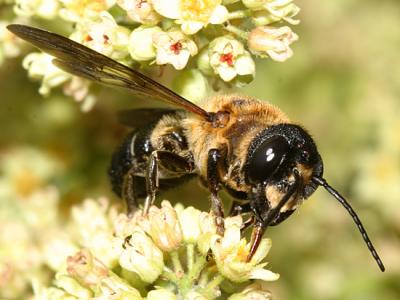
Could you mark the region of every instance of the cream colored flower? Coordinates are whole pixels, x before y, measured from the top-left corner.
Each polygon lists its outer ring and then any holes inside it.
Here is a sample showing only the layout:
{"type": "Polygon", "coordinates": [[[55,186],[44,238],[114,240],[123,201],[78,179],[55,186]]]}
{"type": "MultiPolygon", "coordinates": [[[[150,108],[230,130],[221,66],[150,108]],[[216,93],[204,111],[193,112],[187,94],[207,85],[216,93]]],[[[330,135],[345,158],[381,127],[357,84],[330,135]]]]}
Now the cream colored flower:
{"type": "Polygon", "coordinates": [[[109,9],[115,4],[115,0],[59,0],[60,3],[61,1],[62,7],[60,10],[60,16],[64,19],[71,22],[79,22],[83,19],[87,18],[87,17],[91,18],[96,16],[100,13],[109,9]]]}
{"type": "Polygon", "coordinates": [[[263,238],[256,252],[250,262],[246,262],[249,252],[250,246],[245,239],[241,239],[241,234],[240,230],[242,225],[242,220],[241,216],[234,217],[225,219],[225,232],[223,238],[216,234],[211,239],[211,249],[215,259],[219,272],[224,276],[234,282],[243,282],[252,279],[259,279],[265,281],[271,281],[279,279],[279,275],[268,270],[264,269],[265,263],[260,263],[266,256],[271,246],[271,240],[263,238]]]}
{"type": "Polygon", "coordinates": [[[192,291],[190,292],[185,296],[184,300],[207,300],[209,299],[200,293],[195,291],[192,291]]]}
{"type": "Polygon", "coordinates": [[[260,281],[258,281],[246,287],[244,290],[239,293],[234,294],[229,297],[228,300],[271,300],[272,298],[271,292],[268,290],[265,283],[260,281]]]}
{"type": "Polygon", "coordinates": [[[276,28],[277,27],[259,26],[252,30],[250,33],[248,40],[249,49],[255,53],[262,56],[266,54],[272,59],[276,61],[282,62],[286,60],[292,56],[293,52],[290,46],[291,43],[298,40],[298,36],[287,26],[276,28]]]}
{"type": "Polygon", "coordinates": [[[125,58],[128,54],[129,32],[127,28],[118,25],[111,14],[105,11],[92,17],[81,20],[77,25],[75,32],[69,37],[72,39],[87,46],[92,49],[105,55],[117,60],[125,58]]]}
{"type": "Polygon", "coordinates": [[[74,255],[67,258],[67,270],[68,274],[85,286],[92,288],[96,287],[99,282],[103,279],[109,276],[109,271],[107,267],[100,261],[94,257],[90,250],[86,249],[82,249],[74,255]]]}
{"type": "Polygon", "coordinates": [[[157,32],[153,34],[153,41],[155,46],[157,50],[156,59],[156,63],[160,65],[167,64],[172,64],[176,70],[180,70],[184,68],[187,64],[190,57],[196,55],[198,50],[196,44],[189,38],[180,31],[175,29],[167,32],[157,32]]]}
{"type": "Polygon", "coordinates": [[[146,299],[149,300],[177,300],[177,298],[174,293],[166,289],[157,289],[149,292],[146,299]]]}
{"type": "Polygon", "coordinates": [[[151,206],[147,216],[138,221],[139,225],[143,230],[151,236],[155,244],[163,251],[168,252],[175,250],[181,246],[182,240],[182,233],[181,229],[175,209],[171,206],[170,202],[166,201],[162,201],[160,209],[155,206],[151,206]]]}
{"type": "Polygon", "coordinates": [[[9,23],[8,22],[0,21],[0,49],[4,57],[8,58],[9,57],[15,57],[19,55],[21,51],[20,48],[21,43],[22,43],[21,39],[17,38],[14,34],[7,30],[6,27],[9,23]]]}
{"type": "Polygon", "coordinates": [[[113,267],[118,263],[119,249],[115,248],[112,242],[114,238],[113,233],[113,226],[112,221],[117,215],[116,207],[110,207],[109,202],[106,198],[102,198],[98,199],[86,199],[81,206],[76,206],[72,208],[72,219],[73,221],[71,227],[80,245],[90,249],[96,257],[101,257],[103,263],[109,267],[113,267]]]}
{"type": "Polygon", "coordinates": [[[31,78],[40,80],[42,81],[41,86],[39,89],[39,93],[43,95],[49,95],[51,89],[60,85],[72,78],[72,75],[65,72],[56,67],[52,63],[53,57],[44,53],[31,53],[26,56],[23,61],[23,67],[28,70],[28,74],[31,78]]]}
{"type": "Polygon", "coordinates": [[[96,288],[95,299],[98,300],[139,300],[143,299],[140,294],[140,292],[130,285],[127,281],[112,273],[108,277],[103,278],[96,288]]]}
{"type": "Polygon", "coordinates": [[[146,61],[154,59],[156,56],[156,50],[155,46],[153,42],[153,36],[154,34],[162,32],[161,28],[157,26],[140,26],[135,29],[132,32],[129,39],[129,52],[132,58],[137,61],[146,61]]]}
{"type": "Polygon", "coordinates": [[[122,8],[126,10],[129,17],[136,22],[143,24],[151,25],[155,25],[161,21],[161,17],[154,9],[151,0],[117,0],[117,4],[122,8]]]}
{"type": "Polygon", "coordinates": [[[139,275],[139,276],[144,282],[151,283],[155,281],[159,277],[163,270],[164,264],[162,252],[145,233],[138,228],[129,236],[125,240],[122,247],[124,248],[119,258],[119,262],[122,267],[139,275]]]}
{"type": "Polygon", "coordinates": [[[175,209],[178,215],[179,221],[181,225],[183,237],[184,242],[191,244],[196,243],[201,233],[200,223],[200,211],[191,206],[186,208],[176,205],[175,209]]]}
{"type": "Polygon", "coordinates": [[[60,5],[57,0],[15,0],[14,10],[17,15],[27,17],[37,16],[41,18],[48,19],[54,19],[57,15],[59,11],[60,5]]]}
{"type": "MultiPolygon", "coordinates": [[[[293,3],[293,0],[242,0],[243,4],[248,7],[257,11],[260,12],[264,10],[271,16],[268,17],[265,13],[264,17],[269,19],[269,23],[261,24],[266,25],[270,23],[277,22],[283,20],[291,24],[295,25],[299,24],[299,20],[292,19],[296,15],[297,15],[300,10],[300,8],[293,3]]],[[[267,21],[267,19],[264,20],[267,21]]]]}
{"type": "Polygon", "coordinates": [[[181,24],[182,31],[186,34],[194,34],[209,24],[222,24],[228,19],[228,11],[225,6],[221,5],[222,0],[172,0],[168,1],[162,0],[153,0],[153,4],[156,11],[161,15],[168,18],[176,20],[176,23],[181,24]]]}
{"type": "Polygon", "coordinates": [[[73,75],[72,79],[64,84],[63,87],[64,94],[71,97],[76,101],[82,103],[81,107],[82,111],[86,112],[91,110],[96,102],[96,97],[92,94],[90,94],[89,86],[91,85],[90,81],[73,75]]]}
{"type": "Polygon", "coordinates": [[[237,76],[249,76],[253,78],[255,74],[255,64],[249,52],[245,50],[243,44],[229,36],[225,36],[214,39],[210,44],[208,52],[211,66],[216,74],[218,74],[224,81],[228,82],[232,80],[237,76]]]}
{"type": "MultiPolygon", "coordinates": [[[[76,279],[67,274],[63,273],[60,272],[55,275],[55,282],[54,282],[57,287],[67,292],[64,296],[58,299],[69,299],[69,297],[74,297],[71,299],[87,299],[92,298],[93,294],[90,289],[89,289],[85,287],[76,279]]],[[[48,298],[49,300],[56,299],[57,299],[55,295],[51,295],[55,298],[48,298]]],[[[37,299],[41,299],[43,298],[39,298],[37,299]]]]}
{"type": "Polygon", "coordinates": [[[215,218],[212,214],[203,212],[201,212],[199,218],[199,223],[201,231],[201,233],[198,239],[197,244],[199,250],[202,255],[207,255],[208,252],[211,246],[211,241],[212,237],[216,234],[216,229],[215,218]]]}
{"type": "MultiPolygon", "coordinates": [[[[209,95],[210,87],[208,81],[205,77],[202,72],[197,69],[189,69],[181,71],[173,81],[173,90],[183,97],[195,103],[199,103],[203,100],[209,95]]],[[[185,239],[194,234],[194,230],[198,230],[195,228],[185,229],[192,231],[192,233],[187,233],[185,239]]],[[[185,230],[183,227],[181,229],[185,230]]]]}

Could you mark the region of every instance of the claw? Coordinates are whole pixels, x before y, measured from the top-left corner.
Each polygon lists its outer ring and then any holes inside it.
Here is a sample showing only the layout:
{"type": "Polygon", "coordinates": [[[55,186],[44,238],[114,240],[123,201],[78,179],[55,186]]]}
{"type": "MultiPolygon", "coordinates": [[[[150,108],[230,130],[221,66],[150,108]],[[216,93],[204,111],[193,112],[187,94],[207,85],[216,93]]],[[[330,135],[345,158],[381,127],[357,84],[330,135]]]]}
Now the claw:
{"type": "Polygon", "coordinates": [[[261,241],[265,230],[265,228],[261,223],[257,223],[253,229],[251,239],[251,245],[249,253],[247,257],[246,262],[250,262],[255,253],[256,252],[261,241]]]}

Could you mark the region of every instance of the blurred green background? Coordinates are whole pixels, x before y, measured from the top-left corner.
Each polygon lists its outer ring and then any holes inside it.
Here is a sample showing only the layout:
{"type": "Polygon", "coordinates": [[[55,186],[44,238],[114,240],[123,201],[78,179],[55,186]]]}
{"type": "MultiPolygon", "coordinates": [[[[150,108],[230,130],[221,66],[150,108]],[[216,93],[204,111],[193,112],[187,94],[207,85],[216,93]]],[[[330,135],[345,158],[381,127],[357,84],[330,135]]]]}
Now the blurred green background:
{"type": "MultiPolygon", "coordinates": [[[[325,178],[347,197],[362,220],[387,269],[384,274],[379,271],[350,217],[342,207],[322,189],[318,190],[292,217],[277,227],[269,229],[267,236],[272,238],[273,246],[268,257],[270,269],[281,274],[281,278],[269,285],[276,299],[400,299],[400,293],[400,184],[400,40],[400,2],[395,0],[374,1],[370,0],[299,0],[301,24],[294,29],[301,39],[293,45],[295,56],[284,63],[276,63],[270,60],[258,60],[256,80],[238,92],[270,101],[287,113],[294,122],[304,125],[314,137],[325,164],[325,178]]],[[[47,183],[55,184],[61,192],[62,207],[78,202],[87,197],[108,196],[113,198],[106,173],[112,151],[128,130],[117,123],[115,113],[116,109],[133,107],[128,94],[106,88],[101,90],[97,104],[90,113],[81,113],[78,105],[57,90],[48,98],[43,98],[37,94],[38,84],[30,81],[21,66],[21,59],[6,60],[0,68],[0,89],[1,97],[0,122],[1,196],[5,194],[14,165],[26,163],[33,171],[41,159],[52,165],[42,178],[47,183]]],[[[170,200],[179,199],[201,208],[208,207],[207,192],[201,190],[195,181],[161,196],[170,200]],[[191,201],[185,201],[188,194],[191,201]]],[[[0,221],[17,218],[25,204],[15,204],[11,198],[0,197],[0,221]]],[[[26,176],[12,177],[22,194],[27,193],[36,185],[26,176]]]]}

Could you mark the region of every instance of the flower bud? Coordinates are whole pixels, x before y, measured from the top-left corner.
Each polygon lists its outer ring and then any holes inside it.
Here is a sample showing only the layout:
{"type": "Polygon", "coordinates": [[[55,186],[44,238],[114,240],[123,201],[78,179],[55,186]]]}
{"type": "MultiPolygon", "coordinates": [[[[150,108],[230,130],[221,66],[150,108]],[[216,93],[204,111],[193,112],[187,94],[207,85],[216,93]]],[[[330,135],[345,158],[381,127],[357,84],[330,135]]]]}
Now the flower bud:
{"type": "MultiPolygon", "coordinates": [[[[196,69],[190,69],[182,72],[175,78],[173,83],[174,91],[180,95],[194,103],[198,103],[203,100],[207,96],[209,89],[208,82],[201,72],[196,69]]],[[[193,226],[186,226],[182,225],[182,229],[184,234],[184,238],[186,242],[185,231],[191,230],[195,230],[195,228],[190,228],[193,226]]]]}
{"type": "Polygon", "coordinates": [[[177,214],[175,210],[168,201],[163,201],[161,204],[161,210],[155,206],[150,207],[148,215],[141,220],[138,221],[139,225],[143,228],[143,230],[149,234],[156,245],[163,251],[168,252],[175,250],[180,247],[182,240],[182,233],[180,225],[178,219],[177,214]]]}
{"type": "Polygon", "coordinates": [[[273,60],[282,62],[289,58],[294,54],[290,47],[290,44],[298,39],[298,36],[287,26],[277,28],[273,27],[263,26],[259,26],[251,31],[248,40],[248,45],[250,50],[257,54],[262,56],[267,55],[273,59],[273,60]]]}
{"type": "Polygon", "coordinates": [[[147,300],[177,300],[177,298],[175,294],[170,291],[166,289],[161,288],[161,289],[154,290],[150,291],[147,295],[147,300]]]}
{"type": "Polygon", "coordinates": [[[59,9],[60,5],[57,0],[41,0],[37,1],[27,0],[16,0],[15,3],[14,10],[17,15],[27,17],[37,16],[41,18],[48,19],[53,19],[57,16],[59,9]]]}
{"type": "Polygon", "coordinates": [[[199,70],[206,75],[210,76],[211,75],[214,73],[213,69],[210,64],[210,59],[208,49],[203,49],[205,50],[201,51],[197,57],[197,65],[199,70]]]}
{"type": "Polygon", "coordinates": [[[61,273],[57,273],[55,277],[55,285],[60,288],[64,290],[69,294],[74,296],[80,299],[88,299],[92,297],[92,293],[89,289],[85,288],[76,280],[70,276],[61,273]]]}
{"type": "Polygon", "coordinates": [[[73,256],[69,256],[67,259],[67,271],[69,275],[76,279],[85,286],[92,288],[96,286],[101,280],[109,275],[108,268],[95,258],[88,249],[82,249],[77,253],[73,256]]]}
{"type": "Polygon", "coordinates": [[[246,287],[242,292],[231,295],[228,299],[229,300],[271,300],[272,296],[270,292],[266,287],[265,283],[261,282],[256,282],[246,287]]]}
{"type": "Polygon", "coordinates": [[[266,10],[257,10],[252,13],[252,19],[253,23],[257,26],[262,26],[267,25],[278,22],[282,20],[284,20],[290,24],[295,25],[299,24],[301,22],[292,18],[296,15],[297,15],[300,10],[300,8],[293,4],[290,6],[286,6],[280,9],[278,14],[273,14],[266,10]]]}
{"type": "Polygon", "coordinates": [[[98,199],[86,199],[83,204],[72,208],[73,228],[81,246],[91,249],[95,257],[101,257],[103,263],[108,267],[113,268],[118,262],[118,251],[113,246],[113,230],[112,221],[117,214],[116,208],[110,205],[107,198],[102,198],[98,199]],[[91,220],[91,222],[87,222],[87,220],[91,220]]]}
{"type": "MultiPolygon", "coordinates": [[[[59,13],[60,17],[68,21],[72,22],[77,23],[85,19],[94,17],[98,16],[102,12],[106,11],[115,4],[115,0],[88,1],[76,0],[59,0],[62,4],[63,8],[61,8],[59,13]]],[[[33,1],[29,0],[27,1],[33,1]]]]}
{"type": "Polygon", "coordinates": [[[122,267],[130,271],[137,273],[142,280],[146,282],[151,283],[155,281],[163,271],[164,264],[162,252],[144,232],[137,228],[126,240],[123,247],[125,248],[120,255],[119,262],[122,267]]]}
{"type": "Polygon", "coordinates": [[[136,0],[117,0],[117,4],[122,8],[127,11],[128,16],[134,21],[142,24],[151,25],[156,25],[161,20],[161,16],[155,11],[150,1],[136,0]]]}
{"type": "Polygon", "coordinates": [[[98,299],[123,300],[121,299],[128,300],[141,300],[143,299],[140,294],[139,291],[134,288],[126,281],[116,275],[111,273],[110,275],[102,280],[96,288],[95,298],[98,299]]]}
{"type": "Polygon", "coordinates": [[[210,299],[206,297],[199,293],[195,291],[191,291],[185,296],[184,300],[205,300],[210,299]]]}
{"type": "Polygon", "coordinates": [[[147,26],[140,26],[131,32],[129,40],[129,52],[132,58],[137,61],[146,61],[154,59],[156,55],[156,49],[153,43],[153,34],[157,33],[162,31],[160,27],[156,26],[149,27],[147,26]]]}
{"type": "Polygon", "coordinates": [[[197,244],[200,253],[204,256],[206,256],[211,246],[211,239],[216,233],[216,228],[215,219],[214,215],[209,213],[201,212],[199,218],[199,223],[201,231],[201,233],[198,239],[197,244]]]}

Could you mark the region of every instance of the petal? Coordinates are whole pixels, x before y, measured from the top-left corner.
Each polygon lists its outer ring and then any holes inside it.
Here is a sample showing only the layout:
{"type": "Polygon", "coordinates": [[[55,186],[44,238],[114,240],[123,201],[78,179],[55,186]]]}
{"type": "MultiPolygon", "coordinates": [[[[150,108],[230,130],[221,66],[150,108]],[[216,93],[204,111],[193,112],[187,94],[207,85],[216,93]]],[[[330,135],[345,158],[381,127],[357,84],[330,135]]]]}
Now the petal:
{"type": "Polygon", "coordinates": [[[279,62],[282,62],[286,60],[291,57],[292,57],[293,53],[292,49],[291,48],[287,48],[287,51],[283,52],[276,52],[272,50],[267,51],[267,53],[271,58],[272,59],[279,62]]]}
{"type": "Polygon", "coordinates": [[[173,19],[179,19],[181,15],[180,4],[180,0],[167,0],[169,1],[161,0],[153,0],[152,2],[155,10],[161,15],[168,18],[173,19]]]}
{"type": "Polygon", "coordinates": [[[235,68],[236,72],[240,75],[244,75],[253,74],[255,73],[255,64],[253,60],[250,55],[242,55],[238,57],[235,63],[235,68]]]}
{"type": "Polygon", "coordinates": [[[252,271],[251,271],[249,279],[258,279],[266,281],[274,281],[278,279],[279,279],[280,275],[269,270],[259,268],[252,271]]]}
{"type": "Polygon", "coordinates": [[[232,80],[237,74],[234,68],[230,67],[223,66],[219,66],[218,68],[217,66],[217,71],[220,76],[224,81],[228,82],[232,80]]]}
{"type": "Polygon", "coordinates": [[[221,24],[227,21],[229,12],[228,11],[226,7],[222,5],[218,5],[212,13],[209,20],[209,23],[214,24],[221,24]]]}
{"type": "Polygon", "coordinates": [[[179,55],[175,55],[175,56],[172,60],[171,58],[171,63],[174,67],[174,68],[178,70],[182,70],[186,65],[189,59],[190,55],[189,51],[182,50],[179,55]]]}
{"type": "Polygon", "coordinates": [[[184,21],[186,22],[182,22],[181,28],[184,33],[190,35],[197,33],[197,32],[203,28],[205,24],[201,22],[195,21],[184,21]]]}

